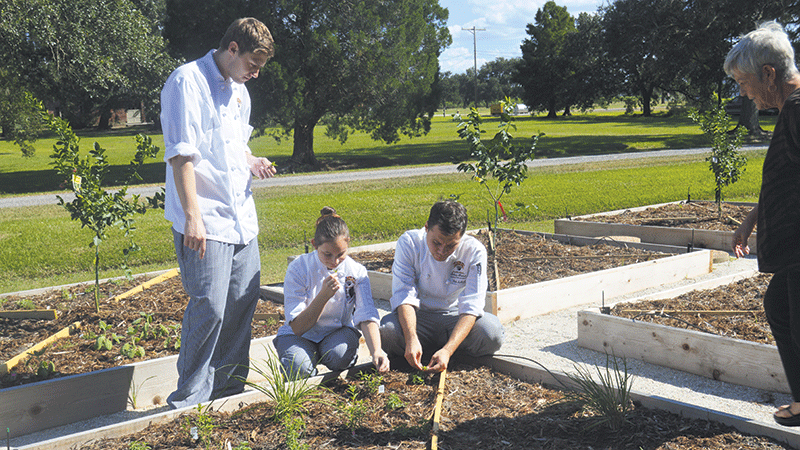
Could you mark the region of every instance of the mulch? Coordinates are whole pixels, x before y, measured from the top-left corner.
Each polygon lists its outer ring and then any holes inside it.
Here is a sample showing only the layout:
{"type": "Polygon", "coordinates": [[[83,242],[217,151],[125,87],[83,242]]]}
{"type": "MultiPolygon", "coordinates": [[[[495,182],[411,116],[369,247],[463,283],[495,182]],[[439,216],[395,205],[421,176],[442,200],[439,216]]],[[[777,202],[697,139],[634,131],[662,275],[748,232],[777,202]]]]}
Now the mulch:
{"type": "MultiPolygon", "coordinates": [[[[609,449],[699,450],[704,449],[786,449],[790,447],[762,437],[747,436],[719,423],[692,419],[635,405],[620,428],[615,430],[606,425],[598,413],[570,400],[562,391],[520,381],[484,367],[475,367],[466,363],[455,363],[447,373],[437,439],[439,449],[609,449]]],[[[297,440],[289,439],[286,427],[275,420],[273,406],[268,403],[252,405],[233,413],[204,412],[187,415],[166,424],[152,425],[140,432],[118,439],[98,441],[82,447],[88,450],[133,448],[134,443],[147,444],[155,448],[187,449],[198,448],[217,448],[229,444],[233,447],[247,442],[249,449],[428,449],[433,432],[432,420],[440,374],[420,374],[407,368],[396,368],[381,377],[373,373],[353,379],[335,379],[320,391],[320,402],[310,403],[297,440]],[[204,427],[209,432],[195,440],[191,435],[191,427],[201,427],[211,419],[213,425],[204,427]],[[383,394],[369,387],[383,384],[383,394]]]]}

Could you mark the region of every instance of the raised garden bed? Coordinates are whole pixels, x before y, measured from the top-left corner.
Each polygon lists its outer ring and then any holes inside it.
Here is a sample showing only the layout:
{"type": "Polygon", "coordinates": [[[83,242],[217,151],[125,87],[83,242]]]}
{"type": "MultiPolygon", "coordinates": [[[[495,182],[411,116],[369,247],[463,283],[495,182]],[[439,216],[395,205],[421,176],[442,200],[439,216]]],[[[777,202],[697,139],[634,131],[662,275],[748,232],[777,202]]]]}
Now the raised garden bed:
{"type": "Polygon", "coordinates": [[[730,383],[789,394],[788,386],[779,356],[764,316],[760,301],[769,278],[749,271],[716,280],[719,287],[703,286],[703,290],[695,290],[693,286],[686,286],[683,292],[673,291],[671,297],[633,299],[614,306],[608,315],[595,310],[579,311],[578,316],[578,346],[623,357],[632,358],[730,383]]]}
{"type": "MultiPolygon", "coordinates": [[[[549,312],[595,301],[600,304],[603,300],[709,273],[712,268],[711,252],[705,251],[685,253],[685,248],[601,239],[520,231],[502,230],[498,235],[498,264],[502,289],[487,291],[485,311],[495,314],[505,323],[549,312]],[[553,270],[560,263],[580,266],[553,270]],[[505,288],[507,279],[512,279],[517,286],[505,288]]],[[[388,300],[391,296],[391,276],[390,271],[394,246],[394,242],[375,246],[355,247],[351,249],[352,258],[362,261],[368,268],[374,298],[388,300]]],[[[490,270],[490,280],[494,278],[490,270]]]]}
{"type": "MultiPolygon", "coordinates": [[[[104,282],[100,287],[104,293],[99,316],[94,309],[93,296],[85,284],[66,286],[53,290],[40,290],[3,296],[3,312],[26,313],[20,306],[32,306],[39,310],[59,312],[56,319],[0,318],[4,331],[0,341],[2,384],[0,391],[0,425],[10,429],[10,436],[17,436],[48,428],[130,408],[162,405],[177,382],[176,364],[178,349],[175,345],[179,336],[182,313],[188,299],[182,289],[179,276],[166,277],[143,290],[138,288],[149,276],[138,280],[139,284],[128,282],[104,282]],[[145,353],[131,358],[121,355],[122,343],[143,332],[146,323],[154,336],[138,341],[145,353]],[[60,330],[67,330],[66,337],[55,340],[32,354],[24,353],[33,345],[60,330]],[[110,337],[112,348],[96,350],[97,335],[110,337]],[[114,334],[121,338],[119,343],[113,338],[114,334]]],[[[258,308],[259,319],[253,322],[252,357],[262,357],[280,323],[282,307],[261,301],[258,308]]]]}
{"type": "MultiPolygon", "coordinates": [[[[556,233],[584,236],[628,236],[635,237],[645,242],[684,247],[701,248],[730,252],[733,233],[746,215],[756,204],[729,202],[723,204],[723,215],[719,219],[715,202],[697,201],[686,202],[682,201],[575,217],[555,220],[554,229],[556,233]]],[[[752,255],[756,253],[756,234],[753,232],[748,242],[752,255]]]]}
{"type": "MultiPolygon", "coordinates": [[[[571,403],[558,403],[564,393],[552,387],[571,384],[564,374],[547,372],[537,366],[504,358],[485,358],[486,368],[455,364],[441,385],[439,375],[427,375],[421,384],[414,384],[412,374],[394,370],[379,382],[385,387],[382,393],[369,390],[367,379],[356,375],[367,366],[353,368],[346,379],[316,377],[312,383],[326,382],[325,404],[312,404],[299,443],[314,448],[405,448],[424,449],[435,442],[442,448],[652,448],[675,449],[788,449],[800,440],[794,430],[756,423],[686,404],[638,394],[633,386],[634,411],[619,431],[612,431],[598,423],[598,416],[571,403]],[[356,392],[364,415],[354,426],[348,426],[346,408],[354,406],[352,392],[356,392]],[[437,404],[441,404],[441,414],[435,414],[437,404]],[[443,395],[438,396],[439,385],[443,395]]],[[[189,427],[203,423],[196,408],[185,408],[27,446],[19,449],[59,449],[73,446],[88,449],[129,449],[136,442],[158,448],[193,448],[204,445],[191,437],[189,427]]],[[[203,418],[213,420],[207,435],[213,446],[247,444],[250,448],[285,449],[285,428],[269,419],[273,408],[254,390],[211,404],[203,418]]]]}

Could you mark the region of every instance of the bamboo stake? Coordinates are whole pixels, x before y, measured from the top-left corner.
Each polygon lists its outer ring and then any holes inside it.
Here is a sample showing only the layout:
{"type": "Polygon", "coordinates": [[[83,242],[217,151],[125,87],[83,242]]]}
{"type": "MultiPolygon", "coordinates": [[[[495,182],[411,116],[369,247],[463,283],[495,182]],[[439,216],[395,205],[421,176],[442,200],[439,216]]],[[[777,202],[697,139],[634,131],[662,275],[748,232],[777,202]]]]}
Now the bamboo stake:
{"type": "Polygon", "coordinates": [[[431,444],[431,450],[437,450],[438,442],[438,433],[440,425],[442,403],[444,394],[444,388],[446,377],[446,369],[440,373],[440,377],[433,417],[431,444]]]}
{"type": "Polygon", "coordinates": [[[520,261],[550,260],[570,260],[611,259],[659,259],[668,255],[591,255],[581,256],[575,255],[577,256],[551,256],[531,257],[519,258],[520,261]]]}
{"type": "Polygon", "coordinates": [[[23,359],[36,352],[44,348],[59,339],[66,338],[81,328],[81,322],[75,322],[72,324],[64,328],[55,334],[42,341],[0,365],[0,375],[6,374],[13,368],[19,364],[23,359]]]}
{"type": "Polygon", "coordinates": [[[729,316],[755,314],[759,313],[761,311],[749,310],[648,310],[624,309],[617,311],[621,313],[643,314],[650,313],[660,313],[673,315],[688,314],[698,314],[708,315],[729,316]]]}
{"type": "Polygon", "coordinates": [[[114,301],[119,301],[126,298],[141,292],[150,287],[157,284],[162,282],[179,274],[179,270],[175,268],[144,283],[132,289],[113,298],[114,301]]]}
{"type": "Polygon", "coordinates": [[[0,318],[17,319],[33,319],[56,320],[58,315],[56,310],[52,309],[36,309],[32,310],[20,310],[0,311],[0,318]]]}

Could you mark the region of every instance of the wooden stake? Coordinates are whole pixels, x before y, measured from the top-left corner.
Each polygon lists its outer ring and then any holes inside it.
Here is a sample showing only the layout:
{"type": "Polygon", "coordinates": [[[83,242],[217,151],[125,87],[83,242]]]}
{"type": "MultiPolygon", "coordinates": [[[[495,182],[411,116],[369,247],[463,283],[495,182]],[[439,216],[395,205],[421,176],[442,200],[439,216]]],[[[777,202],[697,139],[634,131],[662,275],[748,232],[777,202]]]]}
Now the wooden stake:
{"type": "Polygon", "coordinates": [[[641,314],[654,313],[660,313],[672,315],[691,314],[713,315],[722,316],[730,316],[741,315],[756,314],[761,311],[749,310],[646,310],[624,309],[617,311],[621,313],[641,314]]]}
{"type": "Polygon", "coordinates": [[[118,302],[121,300],[141,292],[150,287],[157,284],[162,282],[179,274],[179,269],[175,268],[144,283],[128,291],[113,298],[113,300],[118,302]]]}
{"type": "Polygon", "coordinates": [[[496,250],[496,246],[494,240],[494,233],[491,227],[489,227],[488,235],[490,247],[490,251],[492,256],[494,272],[495,284],[495,291],[501,290],[497,262],[496,250]]]}
{"type": "Polygon", "coordinates": [[[433,418],[431,442],[431,450],[437,450],[438,442],[438,433],[440,425],[442,403],[444,394],[444,388],[446,377],[446,369],[440,373],[440,377],[434,411],[433,418]]]}
{"type": "Polygon", "coordinates": [[[11,369],[15,367],[25,358],[58,340],[69,336],[81,328],[81,322],[75,322],[69,326],[64,328],[55,334],[42,341],[0,365],[0,375],[7,374],[11,369]]]}
{"type": "Polygon", "coordinates": [[[58,315],[56,310],[50,309],[36,309],[32,310],[22,310],[0,311],[0,318],[17,319],[33,319],[56,320],[58,315]]]}

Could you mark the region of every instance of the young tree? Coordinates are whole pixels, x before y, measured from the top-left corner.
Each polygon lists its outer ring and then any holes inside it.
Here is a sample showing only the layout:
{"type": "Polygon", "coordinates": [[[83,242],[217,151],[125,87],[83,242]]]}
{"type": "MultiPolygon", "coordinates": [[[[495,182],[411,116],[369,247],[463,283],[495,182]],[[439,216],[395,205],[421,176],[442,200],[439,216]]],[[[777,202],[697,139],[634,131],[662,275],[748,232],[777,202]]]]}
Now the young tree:
{"type": "Polygon", "coordinates": [[[516,145],[512,132],[516,130],[512,114],[515,104],[507,98],[502,103],[501,122],[496,133],[491,140],[484,140],[482,136],[486,131],[483,127],[483,119],[474,107],[465,119],[458,115],[453,116],[458,123],[457,129],[459,137],[469,144],[469,152],[456,169],[460,172],[471,173],[474,179],[485,187],[494,207],[495,214],[494,227],[496,232],[499,217],[500,199],[515,186],[519,186],[527,177],[527,162],[533,158],[535,147],[541,134],[532,137],[531,146],[516,145]],[[490,185],[490,179],[494,180],[495,186],[490,185]]]}
{"type": "MultiPolygon", "coordinates": [[[[154,158],[160,150],[148,136],[136,135],[137,151],[129,166],[128,176],[122,187],[114,192],[108,192],[103,185],[109,166],[104,150],[97,142],[83,159],[80,154],[79,139],[65,120],[53,116],[42,109],[41,114],[48,127],[58,136],[52,156],[54,169],[75,194],[75,199],[68,202],[58,195],[59,203],[70,213],[72,220],[79,220],[82,226],[90,229],[94,234],[90,246],[95,248],[94,264],[95,274],[95,288],[94,292],[96,311],[100,312],[99,295],[100,245],[105,238],[109,228],[118,226],[128,238],[134,229],[134,215],[146,213],[146,205],[140,202],[138,195],[127,196],[127,185],[134,179],[142,180],[138,173],[146,158],[154,158]]],[[[124,250],[125,255],[138,248],[132,241],[130,247],[124,250]]]]}
{"type": "Polygon", "coordinates": [[[711,153],[706,159],[709,163],[709,168],[715,176],[715,199],[718,209],[718,213],[721,217],[722,211],[723,187],[729,186],[739,180],[747,161],[746,157],[737,151],[741,147],[745,131],[740,128],[730,132],[730,119],[724,108],[725,102],[720,102],[708,111],[702,112],[695,109],[690,112],[690,117],[699,124],[702,130],[710,140],[712,145],[711,153]]]}

